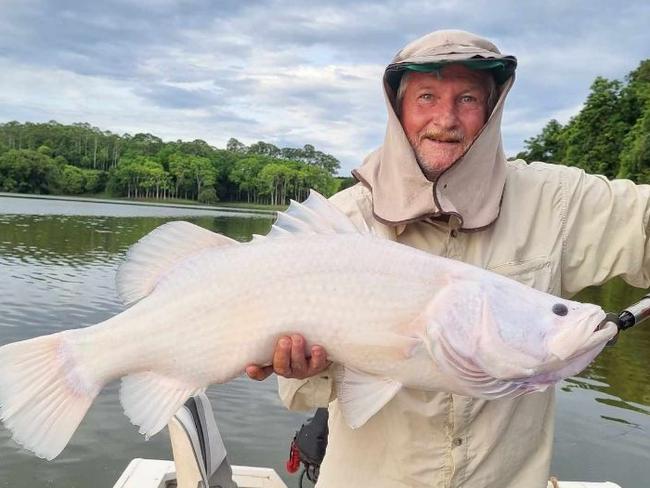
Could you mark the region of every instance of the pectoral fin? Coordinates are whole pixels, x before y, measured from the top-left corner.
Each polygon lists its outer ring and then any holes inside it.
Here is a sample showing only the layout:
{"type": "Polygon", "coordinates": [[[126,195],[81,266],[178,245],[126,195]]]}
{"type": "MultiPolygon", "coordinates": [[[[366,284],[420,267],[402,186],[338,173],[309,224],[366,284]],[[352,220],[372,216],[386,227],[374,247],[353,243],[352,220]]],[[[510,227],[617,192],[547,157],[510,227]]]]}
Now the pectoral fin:
{"type": "Polygon", "coordinates": [[[340,367],[336,371],[336,380],[338,400],[344,419],[349,426],[354,429],[361,427],[376,413],[393,398],[402,387],[401,383],[389,378],[383,378],[366,374],[353,369],[340,367]]]}

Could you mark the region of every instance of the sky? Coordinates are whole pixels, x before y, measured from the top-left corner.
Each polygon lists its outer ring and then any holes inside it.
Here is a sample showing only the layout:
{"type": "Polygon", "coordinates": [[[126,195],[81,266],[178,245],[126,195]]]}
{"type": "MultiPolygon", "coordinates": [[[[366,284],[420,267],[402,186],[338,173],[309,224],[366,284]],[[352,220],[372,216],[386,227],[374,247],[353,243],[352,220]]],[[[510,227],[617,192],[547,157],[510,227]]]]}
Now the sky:
{"type": "Polygon", "coordinates": [[[579,111],[596,76],[621,80],[644,59],[650,58],[650,1],[636,1],[432,0],[310,1],[266,0],[75,0],[0,0],[0,121],[86,123],[119,134],[151,133],[166,141],[201,139],[221,149],[232,136],[247,145],[261,140],[282,147],[301,147],[309,143],[341,160],[341,175],[348,175],[384,138],[386,114],[381,82],[383,70],[401,46],[437,29],[463,29],[489,38],[505,53],[518,57],[517,80],[508,98],[503,121],[504,148],[511,157],[553,117],[563,124],[579,111]]]}

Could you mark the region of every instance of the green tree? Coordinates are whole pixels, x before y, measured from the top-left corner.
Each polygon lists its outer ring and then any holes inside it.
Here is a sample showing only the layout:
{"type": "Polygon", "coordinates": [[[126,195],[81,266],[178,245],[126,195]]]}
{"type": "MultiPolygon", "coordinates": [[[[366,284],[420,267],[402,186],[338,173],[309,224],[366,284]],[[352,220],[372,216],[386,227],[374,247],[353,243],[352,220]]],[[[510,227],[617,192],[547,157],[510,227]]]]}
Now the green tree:
{"type": "Polygon", "coordinates": [[[226,149],[216,149],[203,140],[163,142],[158,136],[146,133],[120,135],[105,131],[84,122],[66,125],[53,121],[38,123],[0,122],[0,155],[6,155],[13,151],[34,151],[22,155],[20,161],[14,161],[9,172],[9,163],[5,162],[5,174],[1,175],[3,188],[13,191],[39,192],[96,193],[107,190],[112,194],[134,198],[167,198],[174,197],[197,198],[205,189],[214,188],[220,200],[236,200],[284,202],[303,194],[308,180],[318,180],[322,175],[319,170],[308,171],[305,166],[312,166],[333,175],[339,167],[339,160],[307,143],[301,148],[279,148],[271,143],[260,141],[248,147],[232,137],[228,142],[226,149]],[[39,178],[23,176],[33,169],[36,174],[39,158],[33,154],[38,154],[54,165],[48,170],[58,177],[49,177],[49,183],[33,183],[39,178]],[[260,175],[264,167],[270,164],[275,164],[260,175]],[[28,164],[24,158],[37,158],[28,164]]]}
{"type": "Polygon", "coordinates": [[[281,151],[281,157],[287,159],[316,165],[321,167],[333,175],[340,169],[340,163],[337,159],[330,155],[316,150],[314,146],[310,144],[305,144],[303,148],[283,148],[281,151]]]}
{"type": "Polygon", "coordinates": [[[112,194],[123,195],[129,198],[160,198],[165,196],[161,191],[167,188],[168,177],[161,164],[154,160],[145,156],[139,156],[131,158],[125,158],[110,172],[108,188],[112,194]]]}
{"type": "Polygon", "coordinates": [[[579,113],[563,126],[553,119],[546,125],[540,134],[525,141],[525,150],[516,155],[525,159],[558,162],[579,167],[591,173],[602,174],[610,178],[617,177],[633,178],[637,181],[648,181],[650,170],[647,151],[648,141],[648,106],[650,98],[650,60],[644,60],[626,78],[625,82],[613,81],[598,77],[593,83],[588,97],[579,113]]]}
{"type": "Polygon", "coordinates": [[[647,103],[645,111],[629,133],[625,140],[625,147],[621,154],[621,165],[617,176],[620,178],[629,178],[641,183],[650,183],[650,104],[647,103]]]}
{"type": "Polygon", "coordinates": [[[104,188],[106,184],[106,172],[98,170],[88,169],[90,170],[84,170],[84,179],[85,177],[84,192],[87,193],[96,193],[101,192],[104,188]]]}
{"type": "Polygon", "coordinates": [[[247,153],[252,154],[257,154],[276,158],[280,156],[281,152],[279,148],[272,144],[261,141],[258,142],[248,147],[247,153]]]}
{"type": "Polygon", "coordinates": [[[192,189],[193,183],[191,169],[187,163],[184,155],[180,153],[174,153],[169,158],[169,169],[173,190],[173,195],[178,198],[182,193],[187,199],[192,189]]]}
{"type": "Polygon", "coordinates": [[[58,191],[60,172],[58,165],[49,157],[37,151],[25,149],[19,150],[14,149],[0,155],[0,190],[12,192],[45,194],[58,191]]]}
{"type": "Polygon", "coordinates": [[[187,159],[193,179],[196,186],[196,196],[200,194],[204,187],[208,186],[212,186],[215,184],[217,177],[217,172],[209,159],[204,157],[194,156],[187,159]]]}
{"type": "Polygon", "coordinates": [[[131,137],[128,135],[122,136],[127,141],[123,153],[126,157],[145,156],[153,157],[163,148],[163,141],[159,138],[151,134],[145,133],[139,133],[131,137]]]}
{"type": "Polygon", "coordinates": [[[592,85],[590,93],[580,113],[569,122],[564,133],[564,141],[567,148],[563,163],[580,167],[591,173],[602,174],[609,177],[613,177],[618,173],[619,158],[625,135],[630,128],[623,115],[620,95],[623,83],[615,80],[611,81],[598,76],[592,85]]]}
{"type": "Polygon", "coordinates": [[[338,186],[336,191],[338,192],[353,186],[357,183],[357,180],[353,177],[335,177],[338,182],[338,186]]]}
{"type": "Polygon", "coordinates": [[[278,161],[266,164],[259,173],[257,177],[257,184],[260,194],[269,196],[271,205],[278,205],[285,204],[287,199],[288,191],[291,187],[292,180],[298,176],[298,171],[292,167],[290,163],[278,160],[278,161]]]}
{"type": "Polygon", "coordinates": [[[216,190],[213,188],[204,188],[198,196],[197,200],[201,203],[211,205],[216,204],[219,200],[217,196],[216,190]]]}
{"type": "Polygon", "coordinates": [[[65,194],[76,195],[83,193],[85,189],[86,180],[85,179],[84,173],[81,169],[71,165],[65,165],[61,171],[60,184],[61,191],[65,194]]]}
{"type": "Polygon", "coordinates": [[[230,138],[227,143],[226,148],[226,150],[237,153],[245,153],[247,149],[245,145],[236,139],[234,138],[230,138]]]}
{"type": "Polygon", "coordinates": [[[642,183],[650,183],[650,60],[644,60],[628,77],[628,84],[625,90],[624,99],[628,113],[637,116],[629,133],[626,135],[621,153],[621,165],[617,176],[621,178],[630,178],[642,183]]]}
{"type": "Polygon", "coordinates": [[[47,155],[45,156],[51,157],[53,156],[53,152],[51,148],[50,147],[45,145],[42,145],[38,147],[37,151],[42,154],[47,155]]]}
{"type": "Polygon", "coordinates": [[[246,156],[242,154],[233,152],[226,150],[216,149],[211,155],[210,159],[218,174],[215,186],[219,200],[240,200],[240,191],[238,185],[229,178],[231,172],[236,162],[246,156]]]}
{"type": "Polygon", "coordinates": [[[13,149],[25,149],[46,150],[45,154],[54,158],[62,157],[70,164],[80,167],[90,167],[94,169],[106,170],[116,165],[119,158],[121,140],[119,136],[101,130],[86,123],[81,123],[70,125],[63,125],[53,121],[38,124],[27,122],[23,124],[14,121],[4,124],[0,124],[0,148],[13,149]]]}
{"type": "Polygon", "coordinates": [[[229,179],[238,187],[240,194],[238,199],[241,199],[241,192],[246,195],[247,202],[257,202],[257,187],[256,180],[257,176],[265,164],[268,160],[260,156],[250,156],[236,161],[233,165],[229,174],[229,179]]]}
{"type": "Polygon", "coordinates": [[[169,169],[175,190],[176,196],[182,191],[186,199],[190,196],[196,198],[206,186],[214,186],[218,176],[218,172],[212,162],[206,157],[186,155],[179,153],[174,153],[169,158],[169,169]]]}
{"type": "Polygon", "coordinates": [[[530,161],[563,162],[565,151],[565,146],[563,138],[563,126],[556,120],[552,118],[542,130],[541,134],[528,139],[524,142],[525,151],[519,153],[516,157],[530,161]]]}
{"type": "Polygon", "coordinates": [[[305,189],[312,188],[327,197],[333,195],[338,189],[338,183],[334,177],[324,168],[311,165],[305,165],[303,169],[304,178],[303,180],[305,189]]]}

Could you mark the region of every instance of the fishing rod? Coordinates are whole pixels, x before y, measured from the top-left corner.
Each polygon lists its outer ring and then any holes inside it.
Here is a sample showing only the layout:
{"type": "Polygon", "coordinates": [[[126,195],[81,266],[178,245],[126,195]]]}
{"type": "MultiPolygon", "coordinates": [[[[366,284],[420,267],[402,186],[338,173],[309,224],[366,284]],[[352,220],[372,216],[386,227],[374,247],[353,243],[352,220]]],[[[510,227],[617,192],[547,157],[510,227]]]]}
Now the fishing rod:
{"type": "MultiPolygon", "coordinates": [[[[622,311],[618,315],[614,313],[608,313],[602,323],[603,325],[608,322],[614,322],[618,328],[619,332],[626,330],[650,318],[650,293],[644,296],[637,302],[627,307],[622,311]]],[[[618,339],[619,333],[613,339],[608,342],[608,345],[614,345],[618,339]]]]}

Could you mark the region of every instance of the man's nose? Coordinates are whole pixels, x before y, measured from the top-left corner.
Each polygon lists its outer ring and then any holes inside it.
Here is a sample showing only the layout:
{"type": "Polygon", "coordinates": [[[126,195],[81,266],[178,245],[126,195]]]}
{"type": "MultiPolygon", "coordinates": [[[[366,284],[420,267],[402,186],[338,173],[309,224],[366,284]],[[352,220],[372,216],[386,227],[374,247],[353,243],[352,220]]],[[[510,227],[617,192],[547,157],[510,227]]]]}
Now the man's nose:
{"type": "Polygon", "coordinates": [[[433,117],[433,123],[442,129],[452,129],[458,127],[459,121],[455,100],[442,98],[438,102],[436,105],[436,112],[433,117]]]}

